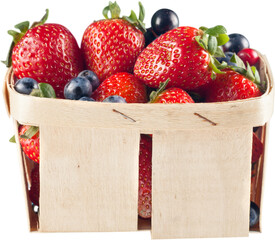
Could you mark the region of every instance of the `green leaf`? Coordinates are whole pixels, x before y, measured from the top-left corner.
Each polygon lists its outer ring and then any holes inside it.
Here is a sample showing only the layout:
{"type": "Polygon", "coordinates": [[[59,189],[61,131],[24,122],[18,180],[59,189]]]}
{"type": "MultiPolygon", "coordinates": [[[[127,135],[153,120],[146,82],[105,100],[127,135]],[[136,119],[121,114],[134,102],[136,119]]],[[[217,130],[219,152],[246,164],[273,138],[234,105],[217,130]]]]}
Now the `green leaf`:
{"type": "Polygon", "coordinates": [[[102,13],[103,15],[106,19],[110,19],[108,15],[109,11],[110,11],[111,15],[111,19],[118,19],[120,17],[120,13],[121,11],[119,6],[115,1],[114,3],[110,2],[109,1],[109,5],[104,8],[102,13]]]}
{"type": "Polygon", "coordinates": [[[139,3],[138,1],[139,7],[139,18],[138,18],[142,23],[144,21],[145,17],[145,9],[140,1],[139,3]]]}
{"type": "Polygon", "coordinates": [[[195,39],[200,46],[204,49],[207,50],[207,44],[202,40],[201,36],[195,36],[195,39]]]}
{"type": "Polygon", "coordinates": [[[218,46],[217,39],[217,38],[210,35],[208,39],[208,50],[211,55],[214,55],[216,51],[218,46]]]}
{"type": "Polygon", "coordinates": [[[225,55],[223,51],[220,47],[217,47],[216,51],[213,56],[216,57],[225,57],[225,55]]]}
{"type": "Polygon", "coordinates": [[[257,84],[261,84],[261,81],[259,73],[256,67],[255,66],[251,66],[251,68],[253,72],[253,74],[255,78],[255,83],[257,84]]]}
{"type": "Polygon", "coordinates": [[[163,92],[168,84],[170,80],[169,77],[165,82],[161,82],[159,85],[159,89],[158,87],[157,91],[152,91],[149,97],[150,99],[149,103],[151,103],[155,102],[155,101],[159,94],[163,92]]]}
{"type": "Polygon", "coordinates": [[[237,67],[245,69],[246,68],[244,63],[243,62],[236,54],[237,53],[234,53],[230,60],[230,62],[235,63],[236,63],[237,67]]]}
{"type": "Polygon", "coordinates": [[[105,19],[109,19],[108,15],[109,11],[110,10],[109,5],[107,6],[103,9],[102,13],[105,18],[105,19]]]}
{"type": "Polygon", "coordinates": [[[202,25],[199,29],[205,32],[208,28],[203,26],[202,25]]]}
{"type": "Polygon", "coordinates": [[[215,58],[210,55],[210,61],[209,65],[213,71],[212,74],[213,72],[216,73],[223,74],[225,73],[220,70],[218,68],[216,64],[217,64],[217,61],[219,63],[215,58]]]}
{"type": "Polygon", "coordinates": [[[10,46],[9,51],[7,55],[6,60],[0,61],[6,65],[6,67],[10,67],[12,64],[12,52],[15,45],[14,41],[13,40],[10,46]]]}
{"type": "Polygon", "coordinates": [[[15,135],[13,135],[9,140],[9,142],[14,143],[16,143],[15,135]]]}
{"type": "Polygon", "coordinates": [[[41,97],[48,98],[56,98],[56,96],[55,92],[53,88],[50,84],[44,83],[39,83],[38,86],[41,93],[41,97]]]}
{"type": "Polygon", "coordinates": [[[221,34],[226,34],[227,31],[226,28],[221,25],[217,25],[217,26],[210,28],[208,28],[205,32],[205,33],[211,35],[209,36],[213,36],[217,37],[221,34]]]}
{"type": "Polygon", "coordinates": [[[39,131],[39,127],[31,126],[24,134],[19,137],[25,139],[30,139],[39,131]]]}
{"type": "Polygon", "coordinates": [[[255,78],[254,74],[251,68],[251,67],[247,61],[247,66],[246,71],[247,69],[247,75],[246,73],[247,78],[248,78],[254,82],[255,78]]]}
{"type": "Polygon", "coordinates": [[[228,42],[230,38],[229,37],[227,34],[219,34],[217,37],[218,46],[221,46],[228,42]]]}
{"type": "Polygon", "coordinates": [[[20,30],[21,33],[26,33],[29,28],[30,23],[28,22],[30,21],[24,21],[26,22],[22,22],[14,26],[15,28],[20,30]]]}
{"type": "Polygon", "coordinates": [[[49,9],[46,9],[46,13],[45,14],[41,19],[40,21],[41,25],[45,23],[47,21],[49,14],[49,9]]]}
{"type": "Polygon", "coordinates": [[[49,14],[49,9],[46,9],[46,12],[43,16],[40,21],[34,22],[31,27],[32,28],[37,26],[42,25],[47,21],[49,14]]]}

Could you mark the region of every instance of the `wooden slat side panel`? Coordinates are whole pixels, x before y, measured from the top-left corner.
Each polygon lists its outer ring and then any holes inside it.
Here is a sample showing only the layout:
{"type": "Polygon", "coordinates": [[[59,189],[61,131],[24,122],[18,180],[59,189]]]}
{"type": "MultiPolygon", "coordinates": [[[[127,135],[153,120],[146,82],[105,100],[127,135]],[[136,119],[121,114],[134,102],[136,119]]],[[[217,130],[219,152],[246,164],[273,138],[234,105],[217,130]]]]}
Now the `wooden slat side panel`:
{"type": "Polygon", "coordinates": [[[19,125],[17,121],[15,119],[14,121],[14,129],[16,142],[18,155],[19,162],[21,170],[23,183],[22,186],[23,186],[25,191],[26,207],[28,215],[28,219],[29,229],[31,231],[37,231],[38,227],[38,219],[37,214],[34,213],[32,209],[31,200],[30,202],[28,191],[28,187],[31,183],[30,175],[35,163],[31,160],[26,158],[22,150],[19,140],[19,133],[18,129],[19,125]]]}
{"type": "Polygon", "coordinates": [[[39,218],[40,224],[40,231],[56,231],[60,232],[73,231],[126,231],[137,230],[138,170],[139,132],[120,129],[110,129],[58,128],[54,127],[40,126],[41,153],[40,172],[40,214],[39,218]]]}
{"type": "Polygon", "coordinates": [[[250,182],[251,170],[251,160],[252,130],[249,128],[235,129],[193,131],[155,131],[153,137],[153,168],[152,172],[153,182],[153,188],[152,192],[153,196],[152,237],[156,239],[167,238],[222,237],[248,236],[249,230],[250,182]]]}

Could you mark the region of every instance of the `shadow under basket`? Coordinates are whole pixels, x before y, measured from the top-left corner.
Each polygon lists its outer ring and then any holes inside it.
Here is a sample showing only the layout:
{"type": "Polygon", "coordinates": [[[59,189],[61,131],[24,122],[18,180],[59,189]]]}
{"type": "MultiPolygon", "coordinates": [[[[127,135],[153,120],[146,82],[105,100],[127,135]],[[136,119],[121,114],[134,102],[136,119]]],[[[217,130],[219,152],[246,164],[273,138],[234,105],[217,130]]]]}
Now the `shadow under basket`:
{"type": "MultiPolygon", "coordinates": [[[[88,232],[131,231],[150,229],[153,239],[170,238],[230,237],[249,236],[249,213],[251,198],[259,207],[261,204],[263,171],[266,158],[269,121],[273,111],[274,92],[272,76],[266,58],[262,55],[260,65],[260,77],[267,82],[267,91],[260,97],[250,99],[219,103],[169,104],[127,104],[105,103],[40,98],[19,94],[13,88],[13,72],[11,68],[7,70],[4,93],[8,112],[14,119],[18,152],[23,175],[31,231],[48,232],[73,232],[84,231],[88,232]],[[28,187],[33,163],[25,158],[18,140],[18,124],[38,126],[40,131],[40,199],[39,214],[34,214],[28,195],[28,187]],[[152,220],[148,221],[139,219],[137,214],[138,198],[139,144],[141,134],[153,134],[152,173],[152,220]],[[251,160],[253,127],[260,126],[257,133],[264,145],[264,152],[259,161],[259,171],[256,194],[251,197],[251,160]]],[[[261,231],[261,221],[252,230],[261,231]]]]}

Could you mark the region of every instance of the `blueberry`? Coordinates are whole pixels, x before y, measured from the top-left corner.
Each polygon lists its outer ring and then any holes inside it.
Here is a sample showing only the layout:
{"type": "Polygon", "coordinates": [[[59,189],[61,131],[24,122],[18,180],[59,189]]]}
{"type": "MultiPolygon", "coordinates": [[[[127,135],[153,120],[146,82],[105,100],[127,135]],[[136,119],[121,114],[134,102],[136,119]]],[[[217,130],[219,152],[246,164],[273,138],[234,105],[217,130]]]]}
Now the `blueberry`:
{"type": "Polygon", "coordinates": [[[259,216],[260,212],[258,206],[253,202],[251,202],[250,209],[250,219],[249,226],[252,227],[257,224],[259,220],[259,216]]]}
{"type": "Polygon", "coordinates": [[[145,34],[144,32],[145,42],[145,47],[147,46],[157,38],[157,35],[153,32],[152,28],[147,28],[145,34]]]}
{"type": "Polygon", "coordinates": [[[78,77],[71,79],[66,85],[64,89],[64,95],[66,99],[78,100],[79,99],[82,97],[90,97],[92,93],[93,87],[92,89],[92,85],[88,79],[81,77],[78,77]]]}
{"type": "Polygon", "coordinates": [[[20,79],[15,83],[14,88],[16,91],[22,94],[26,94],[29,95],[32,91],[34,89],[38,89],[38,85],[37,81],[31,78],[29,78],[25,77],[20,79]]]}
{"type": "Polygon", "coordinates": [[[225,53],[225,57],[220,57],[216,59],[221,63],[224,61],[225,62],[229,65],[232,66],[237,66],[237,64],[232,62],[230,62],[230,60],[232,57],[234,53],[230,52],[225,52],[224,55],[225,53]]]}
{"type": "Polygon", "coordinates": [[[103,100],[103,102],[120,103],[127,103],[125,99],[123,97],[116,95],[112,95],[108,97],[103,100]]]}
{"type": "Polygon", "coordinates": [[[154,32],[158,35],[160,35],[166,32],[175,28],[179,27],[179,19],[176,13],[173,11],[169,9],[161,9],[154,13],[154,14],[151,20],[151,25],[154,32]]]}
{"type": "Polygon", "coordinates": [[[84,96],[85,97],[82,97],[78,100],[83,101],[95,101],[93,98],[84,96]]]}
{"type": "Polygon", "coordinates": [[[241,50],[247,48],[251,47],[250,46],[248,39],[244,36],[240,34],[236,33],[229,35],[230,40],[226,43],[223,46],[224,53],[225,52],[232,52],[237,53],[241,50]]]}
{"type": "Polygon", "coordinates": [[[100,85],[100,81],[96,74],[92,71],[88,70],[83,70],[85,71],[80,72],[78,76],[79,77],[87,78],[91,83],[93,88],[93,90],[94,92],[99,85],[100,85]]]}

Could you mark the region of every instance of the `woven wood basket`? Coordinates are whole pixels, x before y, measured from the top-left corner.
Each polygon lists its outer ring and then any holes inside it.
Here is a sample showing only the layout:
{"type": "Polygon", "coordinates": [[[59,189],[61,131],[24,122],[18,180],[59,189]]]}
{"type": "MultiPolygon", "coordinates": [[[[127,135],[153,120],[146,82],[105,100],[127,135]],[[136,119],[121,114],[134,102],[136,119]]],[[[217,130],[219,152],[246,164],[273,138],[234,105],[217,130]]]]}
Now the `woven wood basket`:
{"type": "MultiPolygon", "coordinates": [[[[257,132],[266,147],[258,165],[259,173],[257,181],[257,191],[252,200],[261,205],[261,190],[268,135],[268,126],[273,110],[274,93],[272,76],[266,58],[261,56],[260,75],[269,85],[265,94],[257,98],[221,103],[171,104],[122,104],[90,102],[40,98],[20,94],[13,90],[13,69],[7,70],[4,92],[8,113],[14,118],[16,136],[18,144],[18,124],[39,126],[40,132],[40,200],[39,215],[33,213],[27,191],[30,180],[30,174],[33,164],[24,157],[20,144],[17,145],[26,195],[31,231],[50,232],[99,231],[133,231],[151,228],[152,238],[231,237],[249,236],[249,218],[251,175],[252,127],[261,126],[257,132]],[[139,140],[142,133],[153,134],[152,181],[152,222],[140,220],[137,213],[138,197],[139,140]]],[[[260,224],[253,229],[260,231],[260,224]]]]}

